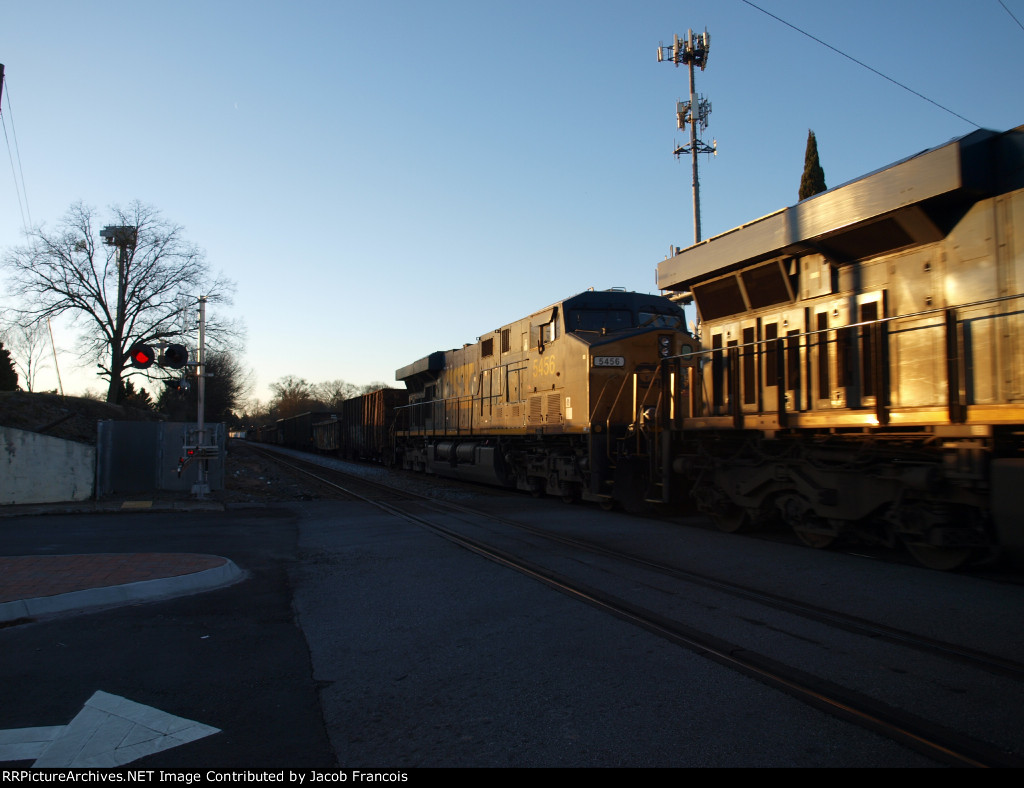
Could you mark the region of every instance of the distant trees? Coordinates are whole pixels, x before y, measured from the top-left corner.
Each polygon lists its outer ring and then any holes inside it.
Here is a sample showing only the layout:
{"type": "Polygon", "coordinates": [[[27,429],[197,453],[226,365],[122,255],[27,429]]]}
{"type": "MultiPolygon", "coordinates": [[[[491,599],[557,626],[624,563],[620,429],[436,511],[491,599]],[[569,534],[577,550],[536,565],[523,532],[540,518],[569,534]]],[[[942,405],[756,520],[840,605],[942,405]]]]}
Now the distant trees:
{"type": "Polygon", "coordinates": [[[289,375],[270,385],[273,396],[270,405],[270,411],[277,418],[289,418],[304,412],[322,409],[324,405],[318,399],[311,384],[304,379],[289,375]]]}
{"type": "MultiPolygon", "coordinates": [[[[208,352],[204,364],[206,374],[204,398],[204,421],[233,423],[238,420],[238,412],[252,388],[252,372],[243,367],[238,354],[225,351],[208,352]]],[[[189,389],[183,392],[168,384],[157,399],[156,408],[175,421],[196,421],[198,417],[198,386],[196,377],[189,376],[189,389]]]]}
{"type": "Polygon", "coordinates": [[[9,352],[4,346],[2,341],[0,341],[0,391],[14,391],[18,389],[18,376],[15,370],[13,361],[9,352]]]}
{"type": "Polygon", "coordinates": [[[147,390],[142,388],[136,389],[131,380],[124,380],[122,396],[119,400],[120,404],[141,410],[145,410],[149,411],[154,409],[154,403],[150,394],[147,390]]]}
{"type": "Polygon", "coordinates": [[[799,201],[827,190],[824,172],[820,164],[816,138],[813,131],[809,130],[805,153],[805,162],[799,190],[799,201]]]}
{"type": "Polygon", "coordinates": [[[31,393],[36,390],[36,379],[40,371],[47,368],[46,359],[47,348],[46,343],[46,328],[41,322],[28,326],[16,325],[7,332],[6,338],[15,366],[23,380],[25,390],[31,393]]]}
{"type": "Polygon", "coordinates": [[[249,402],[241,419],[247,425],[265,424],[281,418],[286,418],[312,411],[329,411],[338,409],[343,401],[373,391],[394,385],[378,381],[362,385],[354,384],[338,379],[314,383],[310,383],[304,379],[290,374],[269,385],[273,395],[269,403],[249,402]]]}
{"type": "MultiPolygon", "coordinates": [[[[81,341],[83,355],[96,362],[108,383],[107,401],[115,403],[126,395],[122,379],[131,372],[127,351],[135,341],[156,341],[181,335],[186,317],[194,313],[196,296],[206,295],[208,303],[227,302],[233,283],[211,275],[203,250],[184,239],[182,227],[166,222],[157,210],[135,201],[127,209],[111,208],[108,223],[118,231],[117,239],[127,239],[123,261],[117,244],[107,246],[98,239],[97,211],[80,203],[71,206],[57,230],[33,229],[27,232],[28,245],[9,251],[2,264],[11,275],[10,294],[21,300],[12,310],[23,327],[66,312],[85,326],[81,341]]],[[[207,321],[207,338],[211,343],[230,342],[240,335],[235,324],[207,321]]]]}
{"type": "Polygon", "coordinates": [[[358,395],[360,390],[358,386],[339,379],[314,384],[311,388],[317,402],[328,410],[335,409],[345,400],[350,399],[358,395]]]}

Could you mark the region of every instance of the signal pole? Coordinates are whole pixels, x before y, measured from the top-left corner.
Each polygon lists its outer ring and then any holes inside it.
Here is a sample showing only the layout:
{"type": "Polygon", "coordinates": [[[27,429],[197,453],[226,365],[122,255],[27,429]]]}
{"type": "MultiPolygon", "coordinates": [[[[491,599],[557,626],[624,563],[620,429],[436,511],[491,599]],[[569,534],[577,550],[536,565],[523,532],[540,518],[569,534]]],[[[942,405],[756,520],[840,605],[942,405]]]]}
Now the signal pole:
{"type": "Polygon", "coordinates": [[[678,67],[681,63],[689,67],[689,101],[677,101],[677,127],[682,130],[689,123],[690,131],[690,141],[688,145],[677,146],[674,150],[674,155],[692,154],[692,181],[694,228],[694,243],[699,243],[701,239],[698,162],[697,153],[716,154],[716,142],[711,147],[697,138],[697,126],[700,125],[702,131],[706,129],[711,109],[710,101],[696,95],[694,66],[699,66],[703,72],[707,63],[710,46],[710,37],[707,31],[695,38],[691,28],[683,41],[675,34],[672,46],[659,45],[657,54],[658,62],[672,62],[678,67]]]}

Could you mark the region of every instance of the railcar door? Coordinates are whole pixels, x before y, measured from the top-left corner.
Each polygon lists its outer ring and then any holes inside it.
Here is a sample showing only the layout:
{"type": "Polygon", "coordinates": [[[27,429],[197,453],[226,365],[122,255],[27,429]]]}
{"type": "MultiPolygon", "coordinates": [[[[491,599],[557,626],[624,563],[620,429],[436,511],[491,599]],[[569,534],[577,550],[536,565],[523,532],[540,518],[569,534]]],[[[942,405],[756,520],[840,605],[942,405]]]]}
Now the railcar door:
{"type": "Polygon", "coordinates": [[[763,407],[764,412],[778,412],[780,408],[780,398],[785,411],[792,412],[799,410],[803,407],[800,396],[802,389],[802,356],[800,335],[804,332],[803,310],[792,309],[763,317],[761,326],[762,340],[760,348],[763,407]]]}
{"type": "Polygon", "coordinates": [[[740,413],[743,403],[743,391],[742,364],[746,357],[741,357],[740,339],[742,333],[738,323],[712,331],[712,352],[710,362],[706,368],[706,374],[710,376],[710,414],[718,416],[732,415],[736,417],[740,413]]]}
{"type": "Polygon", "coordinates": [[[879,395],[884,404],[888,404],[888,387],[886,370],[889,356],[887,323],[881,322],[886,316],[885,291],[878,291],[857,296],[857,322],[863,324],[856,331],[858,356],[855,367],[858,373],[857,383],[859,398],[859,406],[864,407],[877,407],[879,395]]]}
{"type": "Polygon", "coordinates": [[[741,408],[744,412],[753,413],[761,410],[762,390],[758,369],[761,364],[760,352],[763,347],[759,344],[758,319],[745,319],[740,322],[739,372],[740,378],[738,390],[741,408]]]}
{"type": "Polygon", "coordinates": [[[849,344],[845,328],[849,323],[849,310],[846,303],[840,300],[832,300],[812,307],[812,322],[808,345],[811,351],[811,385],[815,409],[844,408],[847,404],[847,387],[850,375],[850,365],[849,344]]]}
{"type": "Polygon", "coordinates": [[[479,399],[479,409],[481,426],[489,426],[491,422],[492,410],[492,394],[491,390],[492,382],[492,369],[483,369],[480,374],[478,395],[479,399]]]}

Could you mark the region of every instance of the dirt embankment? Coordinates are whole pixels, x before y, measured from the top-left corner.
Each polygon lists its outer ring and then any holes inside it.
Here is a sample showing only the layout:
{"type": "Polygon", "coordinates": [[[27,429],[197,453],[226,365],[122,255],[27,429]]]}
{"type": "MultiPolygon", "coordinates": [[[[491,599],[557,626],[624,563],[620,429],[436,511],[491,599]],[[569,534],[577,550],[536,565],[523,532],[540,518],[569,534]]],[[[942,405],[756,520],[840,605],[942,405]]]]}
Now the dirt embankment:
{"type": "Polygon", "coordinates": [[[68,397],[47,393],[0,392],[0,425],[88,444],[95,445],[97,438],[97,422],[101,420],[121,420],[144,421],[162,420],[160,414],[83,398],[68,397]]]}

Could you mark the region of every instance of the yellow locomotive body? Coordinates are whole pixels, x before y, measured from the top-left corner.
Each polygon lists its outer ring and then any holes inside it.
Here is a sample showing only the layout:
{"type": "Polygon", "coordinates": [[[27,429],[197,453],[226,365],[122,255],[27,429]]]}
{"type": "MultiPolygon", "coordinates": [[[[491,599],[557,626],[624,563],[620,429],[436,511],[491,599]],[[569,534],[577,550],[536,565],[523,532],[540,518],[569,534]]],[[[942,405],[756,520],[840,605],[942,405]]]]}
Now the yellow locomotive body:
{"type": "MultiPolygon", "coordinates": [[[[663,373],[662,359],[691,354],[697,344],[685,329],[682,308],[662,297],[622,291],[587,291],[492,331],[460,349],[437,352],[397,371],[395,379],[406,382],[411,402],[399,418],[396,437],[397,458],[405,468],[514,487],[540,493],[607,502],[622,495],[622,487],[636,488],[635,457],[650,458],[649,446],[658,427],[654,416],[684,406],[683,378],[663,373]]],[[[646,477],[655,484],[657,473],[646,477]]]]}
{"type": "Polygon", "coordinates": [[[659,264],[659,285],[694,299],[702,320],[702,377],[688,417],[674,435],[674,468],[691,483],[698,503],[728,531],[786,521],[807,544],[823,547],[840,538],[887,544],[904,543],[922,563],[949,570],[997,546],[1024,560],[1024,525],[1018,510],[1024,471],[1024,135],[1023,127],[1001,134],[980,130],[686,249],[659,264]]]}

